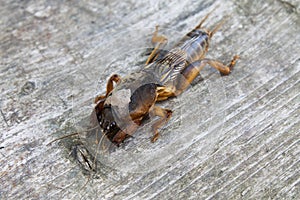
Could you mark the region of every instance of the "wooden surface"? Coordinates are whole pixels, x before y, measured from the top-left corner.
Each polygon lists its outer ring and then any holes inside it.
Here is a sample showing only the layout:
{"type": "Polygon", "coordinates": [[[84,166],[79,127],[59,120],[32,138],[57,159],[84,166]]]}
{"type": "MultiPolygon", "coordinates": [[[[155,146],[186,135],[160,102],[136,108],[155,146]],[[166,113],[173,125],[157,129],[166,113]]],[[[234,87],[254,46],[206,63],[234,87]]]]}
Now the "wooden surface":
{"type": "Polygon", "coordinates": [[[11,1],[0,2],[0,37],[1,45],[0,87],[1,91],[0,102],[0,159],[0,199],[187,199],[300,199],[299,128],[300,82],[300,26],[299,1],[254,1],[250,0],[234,1],[209,0],[205,1],[156,1],[146,2],[133,0],[119,1],[11,1]],[[210,29],[226,16],[230,17],[213,39],[207,56],[228,62],[234,54],[239,54],[241,58],[230,76],[222,77],[212,69],[205,69],[202,76],[205,81],[197,81],[182,95],[160,105],[174,111],[172,118],[166,127],[161,131],[162,135],[155,144],[150,143],[149,127],[145,125],[136,136],[121,148],[110,154],[107,163],[101,161],[96,173],[91,176],[69,153],[80,142],[70,139],[48,145],[50,141],[63,135],[82,130],[93,107],[92,100],[96,94],[104,92],[106,79],[113,73],[125,74],[141,66],[133,61],[145,62],[142,54],[149,43],[155,25],[160,25],[162,34],[168,35],[170,45],[190,30],[213,8],[217,8],[205,24],[210,29]]]}

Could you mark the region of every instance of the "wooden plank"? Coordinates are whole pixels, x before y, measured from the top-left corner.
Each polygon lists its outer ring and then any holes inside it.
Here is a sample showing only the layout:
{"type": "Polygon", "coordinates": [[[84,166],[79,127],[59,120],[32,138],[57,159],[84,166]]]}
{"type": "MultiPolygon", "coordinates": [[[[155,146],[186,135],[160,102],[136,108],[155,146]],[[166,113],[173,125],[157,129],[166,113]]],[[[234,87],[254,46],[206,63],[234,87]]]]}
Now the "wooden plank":
{"type": "MultiPolygon", "coordinates": [[[[0,103],[1,114],[0,151],[1,180],[0,199],[157,199],[270,199],[296,199],[300,198],[299,185],[299,137],[300,43],[299,1],[222,1],[218,0],[200,1],[153,1],[147,3],[140,1],[113,1],[64,2],[34,1],[21,2],[9,1],[1,3],[0,44],[1,48],[0,85],[1,90],[0,103]],[[124,75],[140,67],[146,58],[143,54],[149,46],[151,35],[156,25],[160,25],[160,31],[169,38],[169,44],[173,44],[196,25],[209,12],[216,8],[204,26],[212,28],[225,17],[230,18],[214,36],[207,56],[228,62],[235,53],[242,56],[232,74],[221,77],[212,69],[206,68],[202,74],[204,81],[197,81],[182,95],[160,105],[174,111],[172,118],[166,127],[161,130],[162,135],[156,143],[150,143],[150,127],[146,125],[123,147],[108,155],[99,151],[101,163],[91,177],[69,153],[82,141],[71,138],[47,145],[52,140],[66,134],[85,129],[89,115],[93,107],[92,100],[95,95],[104,92],[106,79],[113,73],[124,75]]],[[[90,142],[85,148],[95,155],[95,149],[90,142]]]]}

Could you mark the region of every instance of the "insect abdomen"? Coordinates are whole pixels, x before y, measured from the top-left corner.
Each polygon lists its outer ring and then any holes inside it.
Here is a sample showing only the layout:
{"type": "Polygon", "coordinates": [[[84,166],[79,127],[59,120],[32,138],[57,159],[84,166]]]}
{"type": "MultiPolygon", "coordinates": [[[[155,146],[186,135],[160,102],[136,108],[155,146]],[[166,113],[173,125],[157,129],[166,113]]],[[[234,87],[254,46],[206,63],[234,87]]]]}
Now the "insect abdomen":
{"type": "Polygon", "coordinates": [[[200,30],[197,29],[190,32],[180,41],[178,46],[184,51],[186,52],[187,57],[187,61],[191,63],[202,58],[204,58],[206,52],[207,52],[209,44],[209,36],[207,32],[200,30]]]}

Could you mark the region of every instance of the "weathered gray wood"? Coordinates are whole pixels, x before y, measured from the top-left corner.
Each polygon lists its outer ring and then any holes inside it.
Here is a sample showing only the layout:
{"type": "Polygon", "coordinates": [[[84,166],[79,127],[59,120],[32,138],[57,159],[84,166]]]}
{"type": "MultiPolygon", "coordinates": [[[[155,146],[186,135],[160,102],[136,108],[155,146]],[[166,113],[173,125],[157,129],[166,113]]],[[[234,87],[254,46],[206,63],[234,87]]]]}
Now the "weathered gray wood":
{"type": "Polygon", "coordinates": [[[300,199],[299,151],[300,59],[300,28],[299,1],[254,1],[250,0],[234,1],[211,0],[207,1],[154,1],[150,2],[134,1],[11,1],[1,2],[0,42],[1,46],[0,86],[1,90],[0,106],[1,112],[0,131],[0,178],[1,182],[0,199],[167,199],[217,199],[300,199]],[[145,134],[139,134],[124,147],[110,155],[120,164],[116,167],[111,163],[99,170],[83,189],[88,177],[82,167],[69,155],[71,147],[77,143],[71,139],[46,146],[50,141],[65,134],[82,129],[92,108],[92,99],[99,92],[104,92],[107,77],[113,73],[126,74],[138,67],[131,64],[137,59],[144,60],[141,56],[156,25],[161,25],[162,32],[169,37],[169,44],[177,40],[193,27],[210,11],[217,7],[206,24],[210,29],[226,15],[230,17],[213,39],[208,57],[228,61],[235,53],[242,57],[231,76],[221,77],[212,69],[203,70],[204,81],[197,82],[181,96],[162,104],[174,111],[173,118],[161,132],[162,136],[155,144],[151,144],[147,126],[143,127],[145,134]],[[123,152],[132,159],[126,163],[119,154],[123,152]]]}

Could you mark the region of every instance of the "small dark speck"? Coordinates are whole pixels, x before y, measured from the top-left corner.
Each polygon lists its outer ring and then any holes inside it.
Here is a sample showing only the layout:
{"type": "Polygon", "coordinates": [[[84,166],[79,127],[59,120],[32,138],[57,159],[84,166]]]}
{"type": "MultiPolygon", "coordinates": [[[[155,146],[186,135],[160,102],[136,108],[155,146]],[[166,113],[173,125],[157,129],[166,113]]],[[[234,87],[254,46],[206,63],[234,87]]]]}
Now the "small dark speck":
{"type": "Polygon", "coordinates": [[[35,82],[31,81],[28,81],[22,86],[20,94],[23,95],[27,95],[33,92],[36,87],[36,86],[35,82]]]}
{"type": "Polygon", "coordinates": [[[5,148],[1,146],[0,149],[4,149],[5,148]]]}
{"type": "Polygon", "coordinates": [[[92,24],[95,24],[95,21],[91,21],[92,24]]]}

